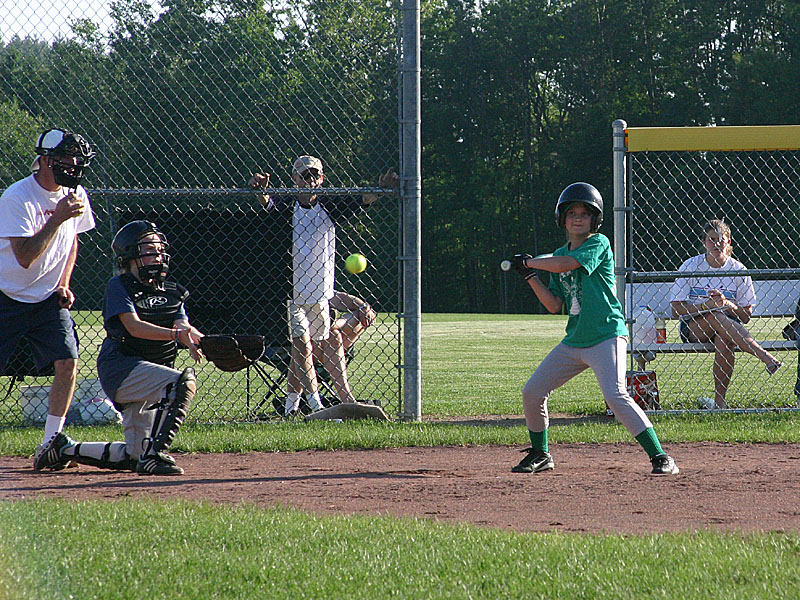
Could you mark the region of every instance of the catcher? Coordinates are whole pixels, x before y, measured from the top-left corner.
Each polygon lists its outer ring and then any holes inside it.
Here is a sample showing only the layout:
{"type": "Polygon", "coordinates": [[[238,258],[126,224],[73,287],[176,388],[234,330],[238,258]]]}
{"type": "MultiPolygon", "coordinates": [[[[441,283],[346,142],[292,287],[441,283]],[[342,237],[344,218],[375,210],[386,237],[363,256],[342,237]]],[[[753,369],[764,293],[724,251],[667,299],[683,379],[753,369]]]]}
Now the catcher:
{"type": "Polygon", "coordinates": [[[141,475],[178,475],[184,472],[167,452],[185,417],[196,390],[194,369],[175,370],[174,363],[179,345],[186,347],[196,362],[203,356],[199,344],[203,334],[189,323],[184,307],[188,292],[175,282],[166,280],[170,259],[166,237],[152,222],[134,221],[121,228],[113,239],[112,248],[120,273],[109,281],[106,287],[103,308],[104,327],[107,333],[98,357],[98,374],[104,390],[123,415],[124,442],[75,442],[63,434],[58,444],[60,461],[51,468],[63,468],[71,461],[109,469],[134,471],[141,475]]]}

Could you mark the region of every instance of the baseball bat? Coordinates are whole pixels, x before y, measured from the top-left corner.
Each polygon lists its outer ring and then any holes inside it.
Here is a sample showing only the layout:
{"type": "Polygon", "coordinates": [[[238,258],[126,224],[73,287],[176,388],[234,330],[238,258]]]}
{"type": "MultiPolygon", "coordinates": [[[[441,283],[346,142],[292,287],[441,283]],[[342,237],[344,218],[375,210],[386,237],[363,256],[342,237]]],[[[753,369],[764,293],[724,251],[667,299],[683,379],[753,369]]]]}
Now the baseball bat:
{"type": "MultiPolygon", "coordinates": [[[[500,262],[500,267],[502,271],[509,271],[512,266],[511,260],[504,260],[500,262]]],[[[534,257],[535,259],[553,257],[552,253],[544,253],[546,254],[541,254],[534,257]]]]}

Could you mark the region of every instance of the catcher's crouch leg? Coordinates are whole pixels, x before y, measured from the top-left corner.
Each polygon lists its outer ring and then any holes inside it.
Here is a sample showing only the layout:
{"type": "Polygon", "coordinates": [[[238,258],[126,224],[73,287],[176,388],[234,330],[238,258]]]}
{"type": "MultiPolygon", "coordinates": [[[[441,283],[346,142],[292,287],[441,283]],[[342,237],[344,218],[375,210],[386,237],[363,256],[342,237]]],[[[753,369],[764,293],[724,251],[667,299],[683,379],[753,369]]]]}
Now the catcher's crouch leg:
{"type": "Polygon", "coordinates": [[[153,407],[156,411],[153,427],[144,452],[137,463],[136,472],[142,475],[177,475],[183,473],[183,469],[175,464],[174,460],[167,452],[186,416],[188,408],[196,392],[196,380],[193,368],[186,368],[181,374],[164,401],[153,407]]]}
{"type": "Polygon", "coordinates": [[[122,442],[78,442],[65,448],[62,452],[63,456],[75,462],[106,469],[132,471],[136,471],[137,461],[128,454],[126,444],[122,442]]]}

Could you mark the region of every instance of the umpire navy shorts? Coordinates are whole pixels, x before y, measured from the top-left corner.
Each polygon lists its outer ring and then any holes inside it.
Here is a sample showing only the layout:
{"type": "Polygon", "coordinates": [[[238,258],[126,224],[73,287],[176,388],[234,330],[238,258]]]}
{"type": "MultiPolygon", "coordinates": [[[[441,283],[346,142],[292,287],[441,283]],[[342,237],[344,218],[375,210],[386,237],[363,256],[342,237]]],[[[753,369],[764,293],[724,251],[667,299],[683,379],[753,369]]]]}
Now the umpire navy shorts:
{"type": "Polygon", "coordinates": [[[62,308],[59,303],[61,297],[55,292],[48,298],[38,303],[26,303],[15,300],[0,292],[0,375],[4,371],[21,338],[25,337],[29,344],[37,372],[42,372],[57,360],[78,358],[78,341],[74,322],[68,309],[62,308]]]}

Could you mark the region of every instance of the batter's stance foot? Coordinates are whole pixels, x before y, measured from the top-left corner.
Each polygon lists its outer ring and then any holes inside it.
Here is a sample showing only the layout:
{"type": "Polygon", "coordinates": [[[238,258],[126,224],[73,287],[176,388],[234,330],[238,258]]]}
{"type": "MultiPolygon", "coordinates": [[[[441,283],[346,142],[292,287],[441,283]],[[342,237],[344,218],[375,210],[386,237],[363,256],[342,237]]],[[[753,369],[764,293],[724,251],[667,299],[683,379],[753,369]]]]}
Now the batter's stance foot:
{"type": "Polygon", "coordinates": [[[653,467],[652,474],[678,474],[680,471],[675,462],[669,455],[662,453],[652,458],[651,461],[653,467]]]}
{"type": "Polygon", "coordinates": [[[512,472],[519,473],[535,473],[554,469],[554,462],[550,453],[544,452],[531,448],[527,448],[521,451],[528,453],[519,464],[512,468],[512,472]]]}

